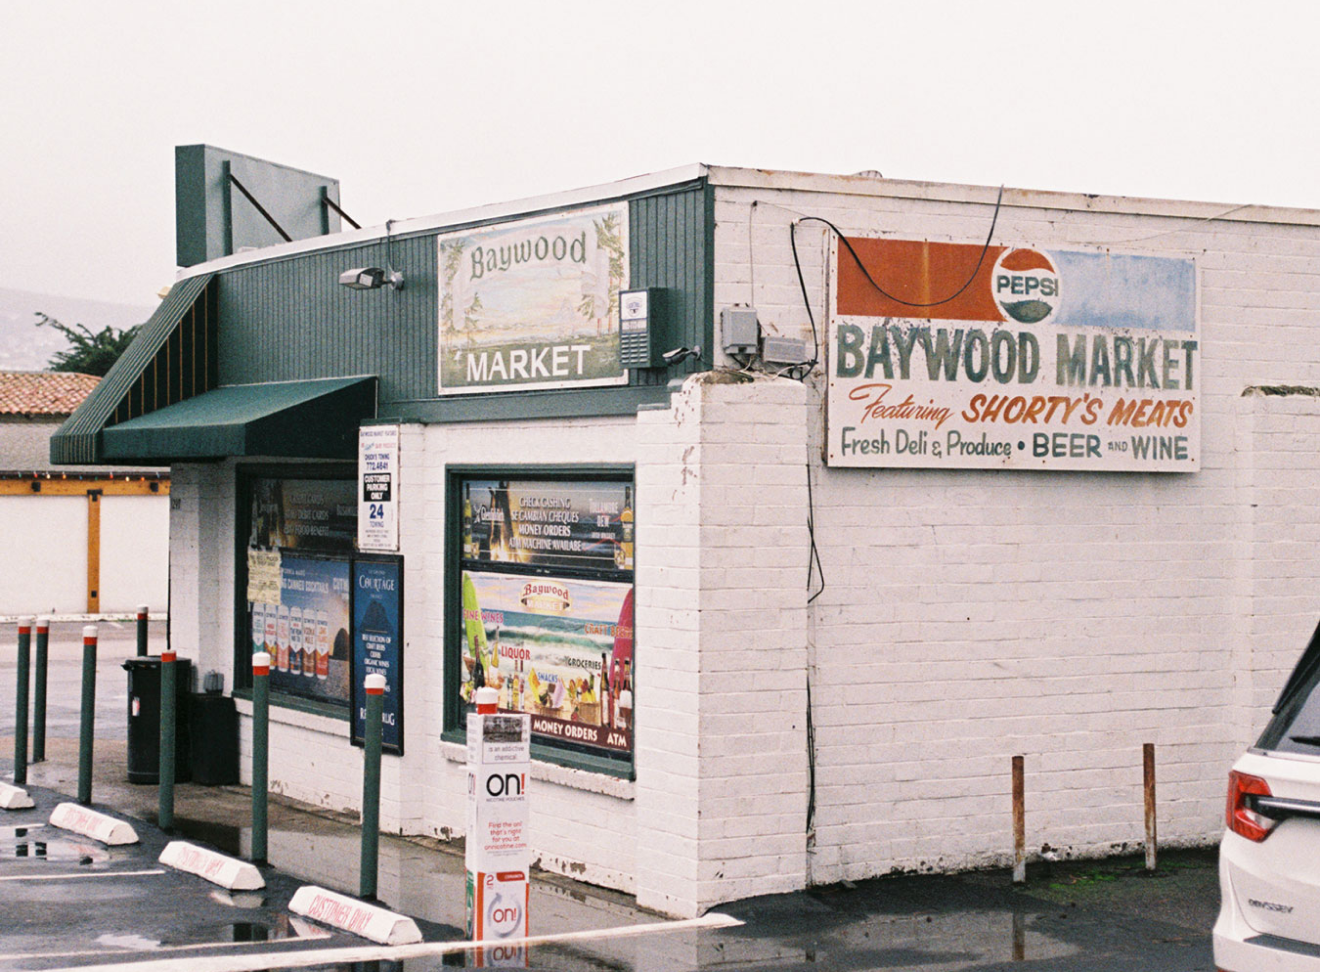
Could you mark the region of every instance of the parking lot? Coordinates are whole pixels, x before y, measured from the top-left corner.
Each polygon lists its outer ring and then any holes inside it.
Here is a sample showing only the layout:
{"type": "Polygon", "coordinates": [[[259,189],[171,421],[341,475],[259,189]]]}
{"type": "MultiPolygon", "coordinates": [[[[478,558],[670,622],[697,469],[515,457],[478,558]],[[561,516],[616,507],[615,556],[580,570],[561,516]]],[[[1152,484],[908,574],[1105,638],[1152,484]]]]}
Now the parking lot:
{"type": "MultiPolygon", "coordinates": [[[[159,854],[171,837],[181,837],[241,858],[250,850],[250,791],[242,786],[178,785],[173,836],[156,828],[157,787],[126,782],[126,677],[121,661],[135,652],[132,624],[101,626],[93,805],[133,824],[141,843],[113,848],[48,826],[52,808],[76,792],[79,624],[57,625],[51,640],[51,703],[46,762],[28,767],[29,789],[36,807],[0,813],[0,969],[96,968],[228,972],[273,968],[421,970],[486,963],[462,941],[465,902],[462,844],[384,836],[380,848],[379,894],[384,904],[415,919],[425,941],[417,946],[384,947],[292,914],[287,907],[297,887],[310,884],[350,893],[358,887],[359,829],[355,818],[272,798],[269,866],[261,869],[267,885],[261,892],[230,892],[159,864],[159,854]]],[[[534,940],[519,963],[536,969],[659,972],[702,969],[840,970],[907,969],[948,972],[1039,968],[1062,972],[1189,972],[1212,969],[1208,932],[1219,902],[1213,851],[1163,853],[1159,873],[1147,876],[1136,859],[1031,865],[1028,885],[1015,888],[1004,871],[900,876],[728,904],[694,925],[641,911],[630,897],[534,871],[530,912],[534,940]]],[[[11,637],[0,640],[0,776],[8,780],[14,719],[14,649],[11,637]]],[[[163,626],[152,625],[152,653],[163,643],[163,626]]]]}

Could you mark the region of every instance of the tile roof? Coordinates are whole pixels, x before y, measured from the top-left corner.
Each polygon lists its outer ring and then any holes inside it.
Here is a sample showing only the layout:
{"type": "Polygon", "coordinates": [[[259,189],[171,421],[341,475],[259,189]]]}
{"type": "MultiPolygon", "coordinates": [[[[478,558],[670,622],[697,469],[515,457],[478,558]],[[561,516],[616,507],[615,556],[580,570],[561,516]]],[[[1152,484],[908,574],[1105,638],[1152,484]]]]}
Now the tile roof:
{"type": "Polygon", "coordinates": [[[77,373],[0,371],[0,415],[70,415],[100,381],[98,376],[77,373]]]}

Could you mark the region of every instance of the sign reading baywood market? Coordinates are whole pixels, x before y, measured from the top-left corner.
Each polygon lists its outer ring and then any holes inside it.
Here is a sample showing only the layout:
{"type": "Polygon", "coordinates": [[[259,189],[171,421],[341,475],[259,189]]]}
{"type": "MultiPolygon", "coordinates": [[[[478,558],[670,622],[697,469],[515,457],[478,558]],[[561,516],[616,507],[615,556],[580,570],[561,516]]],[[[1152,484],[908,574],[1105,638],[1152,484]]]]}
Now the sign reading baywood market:
{"type": "Polygon", "coordinates": [[[858,257],[837,245],[832,265],[834,302],[828,349],[828,463],[835,466],[1189,472],[1198,469],[1200,445],[1199,386],[1201,379],[1195,265],[1188,259],[990,246],[974,276],[982,246],[885,239],[850,239],[858,257]]]}
{"type": "Polygon", "coordinates": [[[439,391],[446,394],[624,384],[628,377],[620,362],[618,295],[628,280],[627,205],[620,204],[551,217],[517,221],[440,236],[439,241],[439,391]]]}

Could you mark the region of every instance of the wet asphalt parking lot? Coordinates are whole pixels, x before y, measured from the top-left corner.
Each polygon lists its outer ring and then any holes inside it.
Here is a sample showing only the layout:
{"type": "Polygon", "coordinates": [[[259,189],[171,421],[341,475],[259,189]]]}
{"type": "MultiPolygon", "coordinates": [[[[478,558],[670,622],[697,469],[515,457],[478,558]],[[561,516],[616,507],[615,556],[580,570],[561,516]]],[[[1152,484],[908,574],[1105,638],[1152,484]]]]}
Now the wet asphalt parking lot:
{"type": "MultiPolygon", "coordinates": [[[[231,893],[157,863],[168,837],[154,826],[157,789],[126,783],[126,677],[121,661],[134,653],[133,625],[101,625],[97,698],[98,740],[93,800],[98,809],[131,820],[141,844],[113,848],[47,826],[51,809],[76,791],[76,748],[81,624],[57,624],[52,633],[48,761],[28,768],[35,809],[0,812],[0,969],[98,968],[227,972],[249,969],[424,970],[489,963],[489,957],[445,948],[460,940],[464,906],[461,850],[435,841],[382,839],[380,893],[386,904],[417,919],[425,944],[391,950],[293,915],[286,908],[296,888],[307,882],[349,893],[357,889],[358,832],[351,819],[275,800],[271,808],[270,858],[264,891],[231,893]]],[[[853,970],[1132,972],[1212,971],[1209,932],[1219,902],[1213,849],[1162,853],[1159,873],[1147,875],[1136,859],[1032,865],[1026,887],[1013,887],[1006,871],[893,877],[738,902],[714,910],[742,923],[725,928],[696,928],[638,910],[625,896],[537,873],[531,903],[532,934],[556,938],[528,948],[516,965],[537,969],[677,972],[696,969],[853,970]]],[[[180,784],[176,790],[176,835],[241,857],[249,846],[250,793],[244,788],[180,784]]],[[[12,779],[15,653],[12,625],[0,637],[0,778],[12,779]]],[[[163,644],[163,625],[153,625],[152,654],[163,644]]]]}

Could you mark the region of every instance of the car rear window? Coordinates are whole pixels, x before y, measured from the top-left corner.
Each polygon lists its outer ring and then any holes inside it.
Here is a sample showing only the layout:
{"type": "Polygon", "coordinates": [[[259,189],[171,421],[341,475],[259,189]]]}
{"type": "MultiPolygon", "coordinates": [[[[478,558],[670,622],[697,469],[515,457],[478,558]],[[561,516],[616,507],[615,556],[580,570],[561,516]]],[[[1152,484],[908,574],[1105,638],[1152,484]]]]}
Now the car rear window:
{"type": "Polygon", "coordinates": [[[1273,751],[1320,755],[1320,626],[1318,626],[1308,646],[1288,680],[1273,710],[1273,717],[1257,743],[1258,748],[1273,751]]]}

